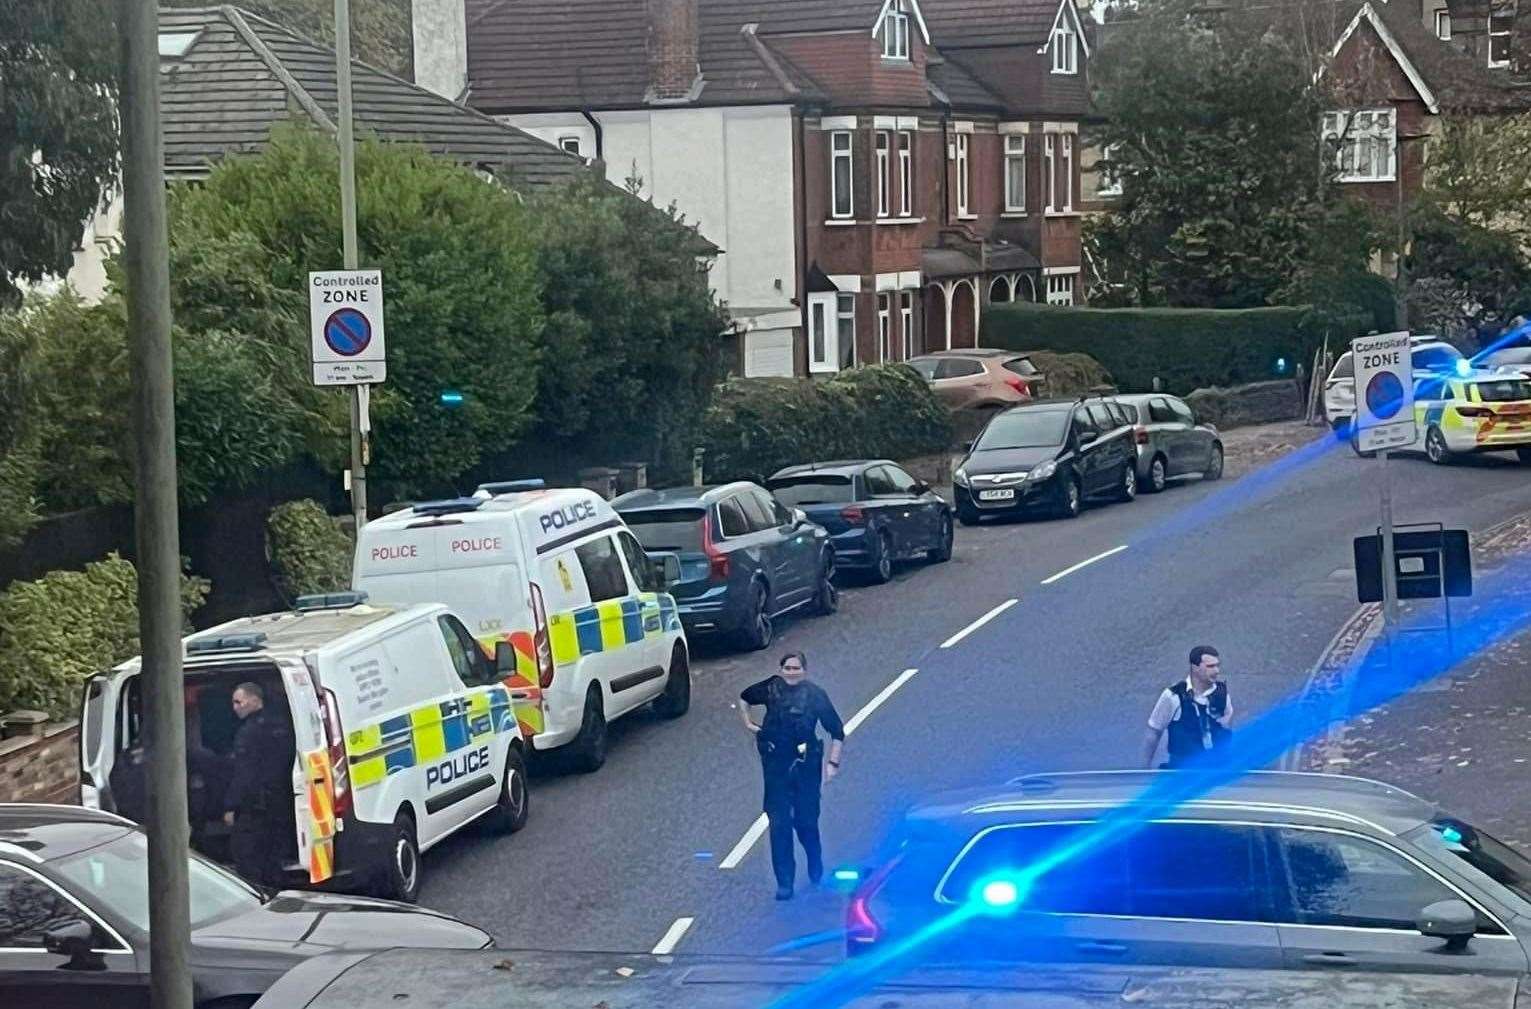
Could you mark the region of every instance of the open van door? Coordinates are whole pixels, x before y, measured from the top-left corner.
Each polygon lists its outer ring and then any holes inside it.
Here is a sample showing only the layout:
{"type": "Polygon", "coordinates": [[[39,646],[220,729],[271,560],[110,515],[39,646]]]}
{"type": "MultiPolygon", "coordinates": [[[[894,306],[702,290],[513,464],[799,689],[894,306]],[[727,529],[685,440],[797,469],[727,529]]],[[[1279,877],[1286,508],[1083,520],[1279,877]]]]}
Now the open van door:
{"type": "Polygon", "coordinates": [[[319,691],[306,665],[283,663],[283,678],[291,713],[296,749],[293,771],[293,784],[299,865],[307,869],[310,884],[320,884],[333,876],[335,835],[338,831],[335,771],[332,767],[319,691]]]}
{"type": "Polygon", "coordinates": [[[116,751],[116,733],[110,730],[115,720],[118,691],[116,682],[104,674],[95,674],[84,683],[78,736],[80,769],[80,804],[88,808],[114,810],[110,793],[109,780],[116,751]]]}

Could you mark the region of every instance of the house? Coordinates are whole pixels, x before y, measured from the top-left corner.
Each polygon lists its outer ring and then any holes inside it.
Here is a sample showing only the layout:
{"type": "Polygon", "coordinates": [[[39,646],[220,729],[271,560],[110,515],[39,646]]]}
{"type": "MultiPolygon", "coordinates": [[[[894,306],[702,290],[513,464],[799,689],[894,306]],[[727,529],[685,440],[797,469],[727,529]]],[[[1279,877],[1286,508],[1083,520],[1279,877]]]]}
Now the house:
{"type": "MultiPolygon", "coordinates": [[[[296,120],[334,134],[336,110],[335,52],[236,7],[160,9],[161,112],[166,180],[181,181],[202,179],[216,162],[227,155],[259,152],[277,124],[296,120]]],[[[433,153],[510,179],[513,185],[536,187],[568,180],[589,169],[576,157],[500,121],[454,104],[429,91],[358,62],[353,62],[353,102],[357,135],[422,144],[433,153]]],[[[99,300],[106,292],[105,264],[121,239],[121,195],[111,194],[90,224],[67,279],[86,300],[99,300]]]]}
{"type": "Polygon", "coordinates": [[[420,84],[601,164],[613,182],[631,182],[660,205],[674,203],[722,249],[713,274],[740,336],[739,369],[749,376],[825,374],[864,363],[903,360],[928,350],[977,345],[983,303],[1016,299],[1072,303],[1079,299],[1078,123],[1086,108],[1090,48],[1072,0],[587,0],[414,0],[414,63],[420,84]]]}

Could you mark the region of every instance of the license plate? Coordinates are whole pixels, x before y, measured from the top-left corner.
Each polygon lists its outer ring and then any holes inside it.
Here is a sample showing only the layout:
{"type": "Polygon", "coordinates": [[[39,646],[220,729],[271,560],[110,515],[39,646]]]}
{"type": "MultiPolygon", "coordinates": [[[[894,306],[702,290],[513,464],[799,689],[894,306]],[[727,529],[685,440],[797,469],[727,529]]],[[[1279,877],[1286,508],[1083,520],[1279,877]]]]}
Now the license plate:
{"type": "Polygon", "coordinates": [[[978,492],[978,499],[981,501],[994,501],[1013,500],[1015,496],[1015,489],[997,489],[983,490],[978,492]]]}

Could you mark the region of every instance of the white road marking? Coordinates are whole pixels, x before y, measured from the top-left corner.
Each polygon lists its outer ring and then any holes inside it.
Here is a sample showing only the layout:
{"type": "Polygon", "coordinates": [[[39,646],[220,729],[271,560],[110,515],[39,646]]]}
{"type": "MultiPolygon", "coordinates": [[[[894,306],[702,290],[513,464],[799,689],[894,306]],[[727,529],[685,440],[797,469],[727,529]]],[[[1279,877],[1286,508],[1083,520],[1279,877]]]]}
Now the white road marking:
{"type": "MultiPolygon", "coordinates": [[[[845,723],[845,732],[848,737],[879,707],[918,672],[916,667],[905,670],[869,701],[845,723]]],[[[764,834],[768,826],[768,818],[763,812],[752,824],[737,844],[733,847],[719,864],[720,869],[728,870],[737,868],[764,834]]]]}
{"type": "Polygon", "coordinates": [[[1050,585],[1092,564],[1128,549],[1128,545],[1123,544],[1080,562],[1061,571],[1042,581],[1042,585],[1050,585]]]}
{"type": "Polygon", "coordinates": [[[948,649],[959,643],[968,636],[982,627],[1018,602],[1017,598],[1012,598],[995,607],[987,613],[939,645],[941,649],[948,649]]]}
{"type": "Polygon", "coordinates": [[[694,917],[679,917],[672,925],[651,951],[652,955],[666,955],[672,953],[691,926],[694,922],[694,917]]]}

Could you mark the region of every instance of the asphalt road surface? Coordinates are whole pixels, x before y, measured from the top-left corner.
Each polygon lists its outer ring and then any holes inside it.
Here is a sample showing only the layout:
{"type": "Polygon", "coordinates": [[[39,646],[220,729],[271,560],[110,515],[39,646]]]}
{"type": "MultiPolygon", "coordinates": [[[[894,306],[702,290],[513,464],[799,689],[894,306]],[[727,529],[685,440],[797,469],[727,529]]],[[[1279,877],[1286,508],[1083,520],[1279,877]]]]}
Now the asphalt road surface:
{"type": "MultiPolygon", "coordinates": [[[[698,646],[692,710],[676,723],[641,714],[613,725],[609,762],[594,776],[541,777],[534,785],[530,825],[513,838],[495,839],[472,830],[427,853],[422,903],[483,925],[506,946],[548,949],[755,954],[816,934],[797,954],[839,959],[842,897],[800,884],[796,900],[777,904],[765,841],[750,829],[760,815],[761,782],[753,744],[730,705],[742,687],[772,672],[782,650],[805,649],[811,672],[854,726],[840,776],[825,792],[822,822],[828,865],[861,864],[911,803],[942,789],[1002,781],[1024,772],[1134,767],[1148,711],[1160,690],[1184,674],[1188,649],[1199,642],[1217,645],[1241,721],[1300,690],[1314,662],[1355,608],[1350,539],[1376,528],[1378,463],[1317,443],[1240,479],[1180,485],[1129,504],[1096,505],[1074,521],[1044,520],[959,529],[952,561],[903,569],[889,585],[847,589],[837,616],[788,621],[767,653],[732,654],[698,646]]],[[[1396,519],[1481,530],[1531,507],[1531,469],[1496,455],[1442,468],[1408,457],[1392,461],[1396,519]]]]}

